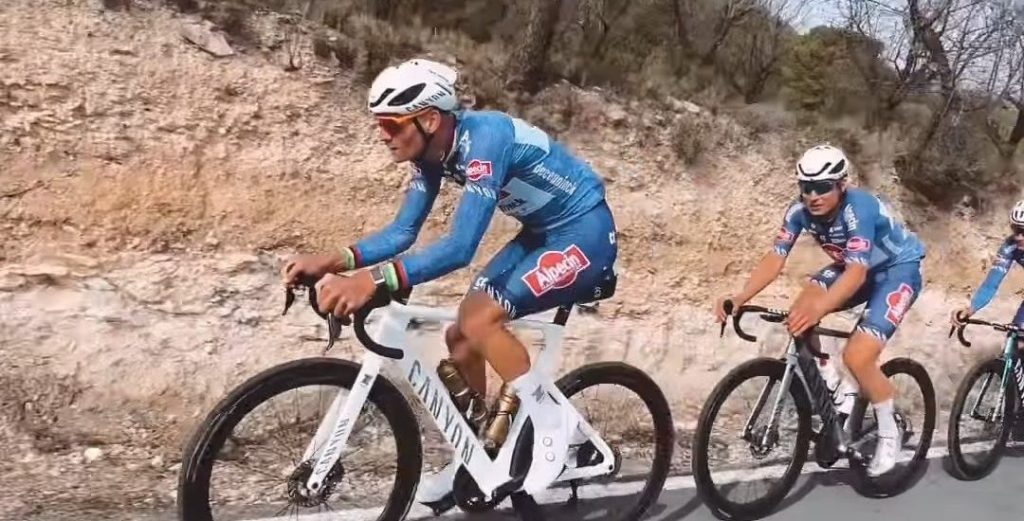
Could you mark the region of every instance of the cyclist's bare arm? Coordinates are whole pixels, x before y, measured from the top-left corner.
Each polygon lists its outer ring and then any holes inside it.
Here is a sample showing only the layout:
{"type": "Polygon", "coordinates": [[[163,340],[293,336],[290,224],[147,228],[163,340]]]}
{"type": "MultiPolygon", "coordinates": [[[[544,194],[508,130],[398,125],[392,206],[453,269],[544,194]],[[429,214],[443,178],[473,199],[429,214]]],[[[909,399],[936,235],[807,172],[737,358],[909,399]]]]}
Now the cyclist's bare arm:
{"type": "MultiPolygon", "coordinates": [[[[744,304],[761,292],[778,277],[786,263],[786,258],[773,250],[769,252],[763,257],[751,272],[742,290],[731,298],[736,306],[744,304]]],[[[718,321],[722,323],[725,319],[725,313],[722,304],[723,298],[716,303],[715,315],[718,321]]]]}
{"type": "Polygon", "coordinates": [[[778,277],[784,267],[787,259],[773,251],[770,251],[762,258],[752,271],[742,291],[735,297],[739,302],[735,304],[741,304],[747,302],[761,292],[778,277]]]}

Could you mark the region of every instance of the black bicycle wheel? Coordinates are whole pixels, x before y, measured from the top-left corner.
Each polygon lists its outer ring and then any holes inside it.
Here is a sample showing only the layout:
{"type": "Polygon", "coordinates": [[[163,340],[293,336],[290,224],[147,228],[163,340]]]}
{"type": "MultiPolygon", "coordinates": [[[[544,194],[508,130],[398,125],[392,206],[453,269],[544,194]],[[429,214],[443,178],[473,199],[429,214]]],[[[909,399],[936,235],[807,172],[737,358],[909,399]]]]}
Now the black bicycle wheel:
{"type": "MultiPolygon", "coordinates": [[[[919,435],[918,442],[909,460],[898,463],[896,468],[884,475],[872,478],[867,473],[867,461],[852,461],[851,466],[855,476],[854,486],[862,494],[875,497],[886,497],[898,494],[906,490],[913,481],[913,477],[922,469],[933,437],[936,421],[936,407],[934,389],[927,371],[919,363],[907,358],[897,358],[888,361],[882,365],[881,370],[890,380],[899,375],[908,375],[919,392],[920,403],[906,400],[907,389],[898,390],[896,398],[896,407],[897,421],[902,422],[906,430],[904,434],[904,445],[915,435],[919,435]],[[923,412],[924,418],[919,427],[912,420],[911,416],[917,412],[923,412]]],[[[864,428],[866,416],[870,410],[865,399],[860,398],[852,415],[851,429],[854,434],[852,444],[867,455],[873,455],[874,444],[867,441],[877,440],[877,430],[873,421],[868,423],[872,427],[864,428]]]]}
{"type": "MultiPolygon", "coordinates": [[[[329,386],[350,391],[359,372],[359,365],[349,361],[330,358],[309,358],[286,363],[264,371],[240,385],[218,404],[199,426],[184,450],[177,497],[179,517],[182,521],[213,521],[210,487],[214,464],[225,459],[228,449],[225,445],[237,425],[260,405],[283,393],[308,386],[329,386]]],[[[383,521],[398,521],[404,517],[412,504],[421,469],[422,449],[417,420],[407,401],[389,381],[379,374],[359,418],[366,416],[371,407],[380,412],[394,436],[394,452],[388,459],[388,465],[396,469],[393,484],[382,511],[376,519],[383,521]]],[[[251,472],[271,478],[278,477],[284,487],[294,475],[277,476],[267,469],[251,467],[251,472]]],[[[316,429],[317,422],[312,422],[312,430],[302,443],[308,443],[316,429]]],[[[280,501],[289,509],[294,507],[286,495],[280,501]]],[[[343,469],[346,462],[344,456],[335,469],[343,469]]],[[[309,462],[301,462],[296,472],[309,462]]],[[[353,427],[352,437],[356,436],[357,427],[353,427]]]]}
{"type": "Polygon", "coordinates": [[[806,460],[811,437],[811,409],[808,399],[795,374],[787,391],[780,388],[787,364],[780,360],[769,358],[758,358],[744,363],[734,369],[717,384],[703,406],[694,436],[692,466],[697,491],[703,502],[719,517],[744,520],[760,518],[772,512],[786,496],[795,483],[806,460]],[[779,426],[792,418],[792,409],[787,419],[781,410],[777,419],[769,424],[776,430],[768,429],[768,423],[751,429],[753,434],[748,441],[738,440],[736,434],[745,432],[746,421],[753,415],[754,404],[735,410],[722,411],[726,401],[743,383],[763,379],[751,388],[751,398],[765,396],[758,418],[750,419],[755,422],[760,418],[769,418],[778,393],[785,392],[791,399],[796,413],[795,438],[788,462],[783,464],[769,464],[767,458],[774,452],[779,440],[779,426]],[[782,476],[761,495],[745,501],[734,500],[727,496],[742,484],[763,483],[765,479],[744,480],[760,469],[780,468],[784,469],[782,476]],[[762,463],[755,463],[753,469],[746,467],[732,469],[731,463],[725,466],[726,470],[717,482],[713,475],[710,460],[712,454],[732,449],[747,450],[762,463]],[[727,427],[724,441],[711,441],[715,423],[719,418],[727,427]],[[771,439],[766,447],[758,440],[771,439]],[[738,475],[739,479],[725,478],[730,474],[738,475]]]}
{"type": "MultiPolygon", "coordinates": [[[[650,377],[639,369],[621,362],[604,362],[587,365],[574,370],[559,379],[556,384],[577,410],[611,447],[617,459],[614,475],[556,483],[535,498],[513,496],[513,506],[523,521],[531,521],[540,515],[549,521],[564,519],[583,520],[635,521],[640,519],[659,497],[668,476],[675,443],[675,431],[670,408],[662,391],[650,377]],[[578,497],[574,508],[564,508],[573,487],[577,487],[578,497]],[[606,414],[608,422],[601,421],[606,414]]],[[[589,440],[576,444],[569,442],[572,465],[578,468],[607,463],[589,440]]]]}
{"type": "Polygon", "coordinates": [[[1004,359],[998,358],[980,361],[968,372],[960,384],[951,407],[948,429],[948,447],[951,464],[951,474],[958,479],[971,481],[980,479],[988,475],[998,466],[1011,430],[1010,425],[1018,398],[1015,386],[1003,381],[1004,359]],[[982,423],[982,433],[969,432],[961,422],[969,419],[977,420],[982,423]],[[1000,391],[1005,388],[1006,392],[1001,418],[992,414],[997,411],[1000,391]],[[981,440],[982,436],[992,441],[988,442],[981,440]]]}

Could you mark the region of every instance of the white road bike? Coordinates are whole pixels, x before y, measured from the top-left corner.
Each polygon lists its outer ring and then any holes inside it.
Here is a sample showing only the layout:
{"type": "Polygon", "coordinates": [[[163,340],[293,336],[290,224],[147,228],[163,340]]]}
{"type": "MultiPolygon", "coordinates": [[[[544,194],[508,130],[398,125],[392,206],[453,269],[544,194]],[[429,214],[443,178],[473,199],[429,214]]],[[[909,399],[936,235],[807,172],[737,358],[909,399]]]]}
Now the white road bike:
{"type": "MultiPolygon", "coordinates": [[[[362,518],[392,521],[404,520],[415,500],[423,463],[422,434],[407,396],[416,396],[445,438],[458,466],[452,492],[441,501],[430,505],[436,515],[456,505],[466,511],[490,510],[508,497],[522,519],[544,520],[544,511],[524,489],[533,458],[533,428],[525,409],[515,415],[507,440],[493,458],[485,450],[472,424],[460,413],[433,367],[425,362],[410,335],[418,323],[455,321],[455,311],[407,304],[410,291],[391,295],[381,291],[353,317],[355,337],[368,349],[361,363],[325,356],[301,359],[275,366],[245,381],[222,400],[198,427],[184,450],[178,492],[179,517],[184,521],[211,521],[215,519],[253,519],[255,508],[231,515],[212,514],[221,501],[210,496],[213,465],[222,460],[246,460],[245,444],[258,442],[231,433],[247,414],[275,396],[304,386],[319,385],[349,390],[334,397],[321,420],[306,423],[317,427],[300,458],[281,472],[268,472],[250,460],[243,468],[280,478],[281,493],[273,505],[277,516],[305,508],[328,509],[332,496],[345,493],[341,482],[346,473],[346,456],[360,450],[348,444],[372,404],[394,433],[394,448],[387,451],[396,476],[380,514],[362,518]],[[394,361],[411,386],[404,395],[380,370],[386,360],[394,361]],[[366,318],[374,309],[382,309],[373,337],[366,330],[366,318]]],[[[549,395],[561,405],[566,423],[570,426],[569,448],[562,471],[550,488],[569,486],[568,504],[577,505],[579,485],[622,480],[622,449],[631,441],[618,435],[611,443],[593,428],[568,399],[590,387],[609,384],[627,388],[642,400],[654,423],[647,434],[653,439],[651,468],[640,480],[640,491],[632,501],[615,501],[615,515],[603,515],[604,520],[639,520],[658,497],[668,475],[674,443],[674,428],[669,406],[659,387],[643,371],[622,362],[597,362],[576,369],[554,382],[553,377],[560,363],[563,334],[572,306],[559,307],[552,323],[524,317],[510,323],[515,328],[541,331],[545,343],[533,361],[542,370],[549,395]]],[[[312,307],[329,324],[328,350],[341,333],[341,321],[317,309],[313,279],[304,284],[312,307]]],[[[592,302],[610,297],[616,291],[614,274],[594,291],[592,302]]],[[[295,298],[289,291],[285,313],[295,298]]],[[[243,481],[229,487],[246,487],[243,481]]]]}

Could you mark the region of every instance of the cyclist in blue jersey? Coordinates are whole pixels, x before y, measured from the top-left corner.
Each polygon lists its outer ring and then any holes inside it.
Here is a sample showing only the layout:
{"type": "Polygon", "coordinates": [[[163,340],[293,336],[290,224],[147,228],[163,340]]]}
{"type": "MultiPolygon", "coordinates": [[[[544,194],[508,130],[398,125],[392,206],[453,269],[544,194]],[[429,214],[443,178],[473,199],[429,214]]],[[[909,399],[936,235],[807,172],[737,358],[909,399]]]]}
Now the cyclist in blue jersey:
{"type": "MultiPolygon", "coordinates": [[[[500,395],[529,409],[538,440],[549,438],[555,445],[534,444],[534,462],[546,457],[565,458],[568,440],[559,405],[538,392],[542,378],[532,369],[526,347],[506,328],[507,321],[592,297],[603,282],[611,278],[617,254],[615,224],[605,200],[604,182],[591,168],[540,129],[503,112],[462,110],[456,96],[457,72],[449,66],[418,58],[383,70],[370,86],[368,108],[378,121],[380,139],[388,147],[395,162],[411,161],[411,179],[401,206],[392,224],[332,254],[294,256],[283,269],[285,284],[293,284],[302,273],[323,277],[318,284],[319,306],[342,317],[355,312],[369,300],[380,285],[394,291],[424,283],[470,264],[496,209],[522,222],[521,231],[492,258],[477,276],[459,306],[456,323],[446,331],[445,338],[458,371],[472,389],[474,401],[481,402],[486,390],[485,359],[505,382],[500,395]],[[463,187],[448,234],[424,249],[399,256],[413,245],[444,180],[463,187]],[[337,276],[339,272],[375,265],[350,277],[337,276]]],[[[526,478],[528,494],[548,486],[563,469],[560,463],[545,470],[532,467],[526,478]]],[[[420,501],[439,500],[444,491],[424,492],[429,486],[421,485],[420,501]]],[[[442,474],[453,477],[454,463],[442,474]]]]}
{"type": "MultiPolygon", "coordinates": [[[[744,288],[738,294],[721,298],[715,303],[713,312],[720,323],[726,320],[723,302],[728,298],[738,307],[753,298],[778,277],[799,234],[806,229],[834,261],[810,278],[790,309],[787,325],[790,334],[800,335],[812,328],[828,313],[867,304],[843,352],[843,361],[874,406],[880,438],[868,471],[874,477],[894,468],[902,441],[902,434],[894,416],[894,388],[877,365],[878,356],[921,291],[921,262],[925,254],[922,242],[890,214],[885,204],[871,193],[845,185],[850,163],[840,149],[825,144],[807,150],[796,164],[801,198],[789,207],[773,248],[753,270],[744,288]]],[[[851,393],[837,390],[843,383],[834,364],[823,364],[822,373],[835,395],[839,412],[848,417],[853,405],[851,393]]],[[[809,335],[807,341],[820,345],[817,335],[809,335]]]]}
{"type": "MultiPolygon", "coordinates": [[[[1000,285],[1014,262],[1024,266],[1024,200],[1017,202],[1010,212],[1010,224],[1011,234],[1001,243],[996,255],[993,265],[984,281],[972,299],[969,307],[959,309],[954,311],[951,318],[953,325],[959,326],[968,318],[989,304],[997,292],[1000,285]]],[[[1013,324],[1024,325],[1024,302],[1022,302],[1017,311],[1013,320],[1013,324]]]]}

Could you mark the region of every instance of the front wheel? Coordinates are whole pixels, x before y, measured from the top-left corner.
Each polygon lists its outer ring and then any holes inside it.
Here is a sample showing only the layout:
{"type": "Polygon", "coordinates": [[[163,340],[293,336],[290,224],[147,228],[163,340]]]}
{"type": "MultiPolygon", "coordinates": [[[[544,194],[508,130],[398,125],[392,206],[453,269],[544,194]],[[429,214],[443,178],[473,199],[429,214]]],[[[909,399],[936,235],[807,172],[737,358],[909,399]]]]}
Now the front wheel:
{"type": "Polygon", "coordinates": [[[784,361],[770,358],[758,358],[739,365],[717,384],[703,406],[694,435],[692,469],[697,491],[703,502],[717,515],[740,520],[760,518],[772,512],[786,496],[797,480],[807,456],[811,435],[811,408],[805,392],[791,372],[789,384],[783,385],[787,367],[784,361]]]}
{"type": "MultiPolygon", "coordinates": [[[[860,493],[873,497],[888,497],[905,491],[914,481],[915,475],[922,470],[932,439],[936,422],[936,405],[933,385],[925,368],[915,361],[905,358],[898,358],[887,361],[880,369],[895,387],[894,408],[897,424],[901,426],[904,432],[901,451],[895,468],[883,475],[872,478],[867,473],[868,460],[851,461],[851,467],[855,474],[854,486],[860,493]]],[[[852,446],[865,456],[873,456],[878,437],[874,414],[868,414],[870,408],[865,399],[860,398],[851,415],[852,446]]]]}
{"type": "Polygon", "coordinates": [[[958,479],[971,481],[980,479],[990,474],[998,465],[1010,432],[1010,419],[1014,418],[1014,406],[1018,400],[1016,387],[1003,379],[1005,366],[1004,360],[1000,358],[981,361],[966,374],[959,386],[951,407],[948,429],[948,441],[952,475],[958,479]]]}
{"type": "Polygon", "coordinates": [[[306,491],[305,480],[310,476],[314,459],[299,461],[338,394],[351,390],[360,369],[356,363],[332,358],[309,358],[282,364],[258,374],[239,386],[217,405],[198,428],[184,451],[177,496],[179,518],[183,521],[217,521],[289,517],[302,513],[358,508],[370,515],[363,519],[398,521],[404,518],[414,498],[422,462],[421,440],[416,417],[401,393],[379,374],[353,427],[345,449],[319,491],[306,491]]]}

